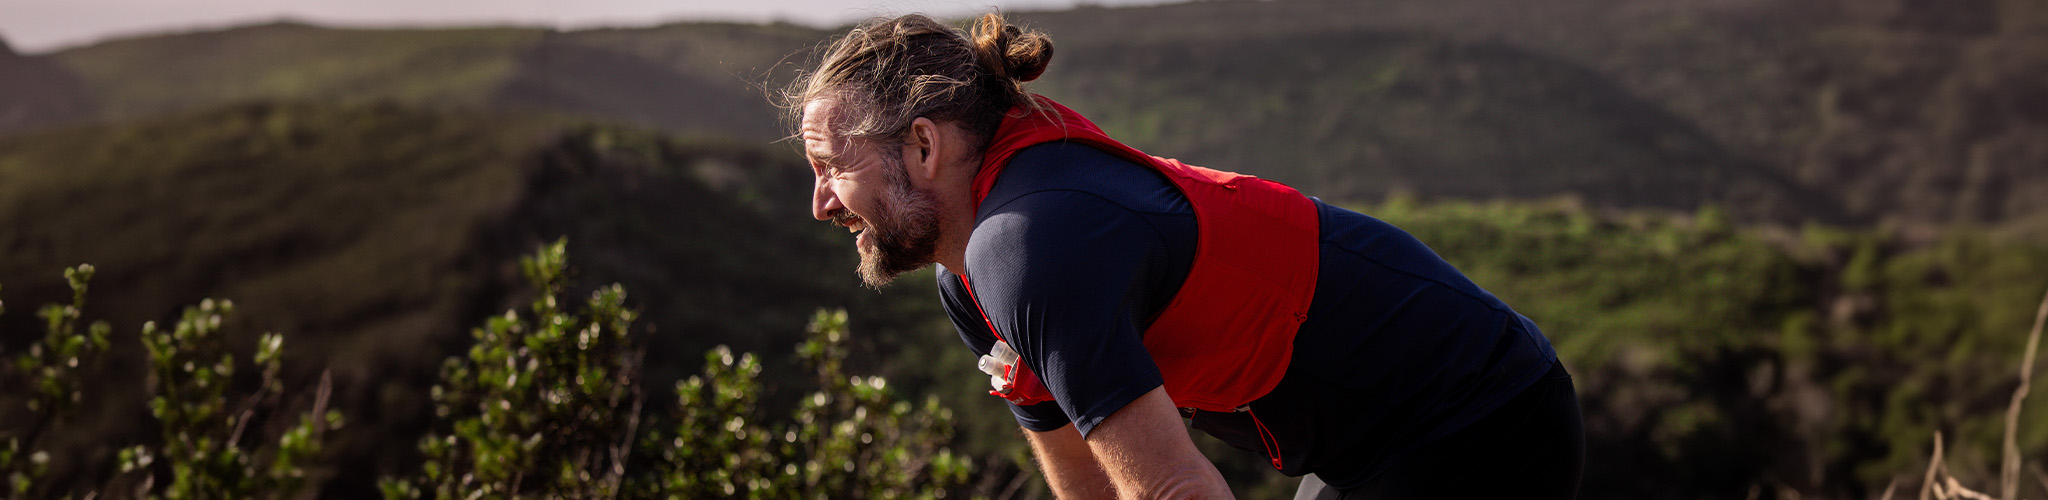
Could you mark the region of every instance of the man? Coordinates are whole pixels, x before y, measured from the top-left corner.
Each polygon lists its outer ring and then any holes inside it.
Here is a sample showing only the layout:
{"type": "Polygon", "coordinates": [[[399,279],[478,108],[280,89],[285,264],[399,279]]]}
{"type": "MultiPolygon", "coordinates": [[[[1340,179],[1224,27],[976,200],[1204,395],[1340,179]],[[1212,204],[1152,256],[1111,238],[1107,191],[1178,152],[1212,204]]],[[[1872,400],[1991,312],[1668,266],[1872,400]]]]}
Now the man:
{"type": "Polygon", "coordinates": [[[1471,282],[1406,233],[1375,219],[1313,200],[1277,183],[1151,157],[1114,141],[1080,115],[1021,87],[1044,72],[1053,52],[1050,39],[990,15],[982,17],[971,36],[919,15],[869,23],[841,37],[787,95],[816,178],[813,215],[856,232],[862,280],[878,289],[902,273],[936,263],[943,303],[999,395],[1008,401],[1054,491],[1064,498],[1223,498],[1230,494],[1219,473],[1192,445],[1184,422],[1259,455],[1285,474],[1305,476],[1297,498],[1573,498],[1584,454],[1580,416],[1570,380],[1537,326],[1471,282]]]}

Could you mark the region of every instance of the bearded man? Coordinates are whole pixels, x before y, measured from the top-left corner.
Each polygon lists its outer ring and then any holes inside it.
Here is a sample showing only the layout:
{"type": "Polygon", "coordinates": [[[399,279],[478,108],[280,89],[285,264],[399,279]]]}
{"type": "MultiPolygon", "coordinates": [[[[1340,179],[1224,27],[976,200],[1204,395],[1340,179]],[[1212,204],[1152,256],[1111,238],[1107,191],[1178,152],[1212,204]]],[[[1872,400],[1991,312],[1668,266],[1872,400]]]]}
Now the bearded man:
{"type": "Polygon", "coordinates": [[[1573,498],[1582,472],[1583,429],[1572,382],[1536,325],[1473,283],[1410,235],[1372,217],[1322,203],[1279,183],[1149,156],[1113,140],[1082,116],[1022,87],[1044,72],[1052,56],[1051,40],[989,14],[968,34],[919,15],[870,22],[837,39],[786,96],[815,176],[813,215],[858,233],[859,275],[877,289],[901,274],[935,263],[943,304],[999,396],[1007,400],[1053,490],[1063,498],[1223,498],[1231,495],[1218,472],[1193,445],[1184,422],[1267,459],[1276,470],[1304,478],[1296,498],[1573,498]]]}

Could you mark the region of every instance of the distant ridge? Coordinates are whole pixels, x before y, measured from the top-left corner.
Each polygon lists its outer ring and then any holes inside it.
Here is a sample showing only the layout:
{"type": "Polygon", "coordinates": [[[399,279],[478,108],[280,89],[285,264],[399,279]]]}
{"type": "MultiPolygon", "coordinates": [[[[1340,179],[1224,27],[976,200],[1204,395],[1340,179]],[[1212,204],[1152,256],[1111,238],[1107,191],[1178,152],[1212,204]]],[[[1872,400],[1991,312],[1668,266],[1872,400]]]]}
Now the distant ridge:
{"type": "MultiPolygon", "coordinates": [[[[1035,89],[1078,108],[1117,137],[1150,152],[1291,182],[1321,197],[1367,201],[1394,193],[1466,199],[1571,197],[1601,208],[1690,210],[1718,204],[1743,221],[1931,226],[1998,223],[2048,211],[2048,106],[2047,11],[2022,0],[1979,0],[1933,14],[1916,1],[1679,0],[1652,5],[1622,0],[1370,2],[1207,2],[1009,14],[1054,36],[1060,55],[1035,89]]],[[[783,24],[687,23],[560,32],[536,28],[343,29],[279,22],[214,31],[110,41],[47,56],[81,79],[92,118],[119,120],[249,101],[392,102],[440,108],[536,111],[655,126],[677,133],[768,143],[787,134],[768,98],[833,31],[783,24]]]]}
{"type": "Polygon", "coordinates": [[[4,39],[0,39],[0,90],[0,130],[0,134],[69,122],[85,118],[92,114],[91,100],[84,90],[82,81],[69,71],[43,57],[27,56],[14,52],[4,39]]]}

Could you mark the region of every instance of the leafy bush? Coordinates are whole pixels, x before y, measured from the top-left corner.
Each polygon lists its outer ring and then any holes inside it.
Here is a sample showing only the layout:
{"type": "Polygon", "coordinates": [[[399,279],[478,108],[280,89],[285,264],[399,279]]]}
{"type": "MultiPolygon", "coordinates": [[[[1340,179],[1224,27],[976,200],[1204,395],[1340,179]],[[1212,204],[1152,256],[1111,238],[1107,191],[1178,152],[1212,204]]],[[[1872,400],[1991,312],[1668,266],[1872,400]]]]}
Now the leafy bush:
{"type": "Polygon", "coordinates": [[[579,313],[562,307],[566,261],[563,243],[557,242],[522,260],[521,268],[538,294],[524,315],[512,310],[472,332],[477,342],[465,355],[448,359],[433,393],[441,425],[419,442],[426,459],[416,476],[388,478],[381,483],[387,499],[435,497],[544,498],[940,498],[965,481],[970,462],[944,446],[950,439],[951,413],[929,397],[921,408],[894,399],[881,377],[848,376],[842,369],[848,342],[845,312],[818,312],[798,353],[816,369],[820,389],[804,398],[791,422],[771,428],[758,409],[760,361],[750,353],[737,356],[722,346],[708,353],[704,374],[677,383],[675,412],[658,415],[643,411],[646,392],[638,373],[640,353],[627,332],[636,314],[623,306],[626,294],[617,284],[595,290],[579,313]]]}
{"type": "MultiPolygon", "coordinates": [[[[306,485],[304,465],[319,453],[326,432],[343,424],[340,412],[325,410],[328,388],[325,376],[310,411],[295,414],[283,411],[283,384],[279,378],[282,337],[274,333],[263,335],[253,361],[262,368],[255,391],[232,399],[237,363],[220,330],[224,317],[233,313],[233,303],[209,299],[186,309],[172,328],[160,329],[152,322],[143,324],[140,338],[150,354],[145,396],[161,437],[155,441],[124,447],[119,453],[119,470],[94,476],[95,471],[84,471],[85,478],[70,483],[87,485],[88,497],[125,492],[139,498],[190,499],[233,498],[289,498],[306,485]],[[259,438],[252,432],[295,420],[275,435],[259,438]]],[[[48,449],[54,430],[72,420],[87,383],[99,367],[108,349],[110,325],[94,321],[82,335],[77,328],[82,319],[93,266],[81,265],[64,271],[74,295],[70,305],[47,305],[39,313],[46,321],[46,336],[4,367],[5,385],[22,384],[32,388],[24,404],[35,422],[27,428],[0,430],[7,437],[5,449],[0,449],[0,473],[7,477],[10,496],[47,498],[64,496],[67,488],[51,474],[52,455],[48,449]]]]}
{"type": "MultiPolygon", "coordinates": [[[[414,475],[386,478],[380,483],[386,498],[942,498],[966,480],[971,461],[949,451],[953,415],[930,396],[920,406],[897,400],[884,379],[846,374],[849,337],[845,311],[818,311],[798,352],[817,374],[818,389],[806,395],[788,422],[770,423],[759,408],[761,361],[720,346],[708,353],[704,373],[676,384],[674,405],[650,411],[639,371],[641,352],[627,332],[638,314],[625,306],[626,292],[617,284],[597,289],[577,312],[563,298],[567,273],[565,244],[559,241],[520,261],[536,295],[525,314],[511,310],[474,330],[475,345],[445,362],[440,383],[432,389],[437,423],[418,445],[425,459],[414,475]]],[[[5,364],[0,387],[17,387],[34,422],[24,428],[1,428],[0,469],[9,497],[102,496],[175,499],[296,497],[308,483],[307,465],[320,457],[323,440],[344,422],[339,411],[326,409],[332,380],[324,374],[309,409],[296,412],[280,378],[282,335],[262,334],[252,358],[261,375],[238,384],[238,362],[220,328],[235,304],[209,299],[189,308],[170,329],[146,322],[139,336],[148,353],[147,394],[158,438],[119,449],[117,469],[84,467],[63,477],[52,473],[51,431],[71,421],[88,381],[99,384],[111,327],[98,321],[80,331],[91,265],[65,271],[74,292],[73,303],[42,308],[48,335],[5,364]]]]}

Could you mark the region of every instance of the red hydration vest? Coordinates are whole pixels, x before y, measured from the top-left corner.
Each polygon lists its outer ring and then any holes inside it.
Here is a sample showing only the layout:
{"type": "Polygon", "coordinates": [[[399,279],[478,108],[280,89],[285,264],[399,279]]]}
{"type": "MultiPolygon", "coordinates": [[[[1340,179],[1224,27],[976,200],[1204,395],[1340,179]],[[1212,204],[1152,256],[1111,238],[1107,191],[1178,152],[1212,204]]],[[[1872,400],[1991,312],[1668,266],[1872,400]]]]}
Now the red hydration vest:
{"type": "MultiPolygon", "coordinates": [[[[1084,117],[1048,99],[1033,95],[1046,109],[1010,109],[991,140],[973,184],[975,209],[988,194],[1010,158],[1021,149],[1048,142],[1067,141],[1087,145],[1155,170],[1174,183],[1190,203],[1197,221],[1197,244],[1191,268],[1181,288],[1144,333],[1143,343],[1161,372],[1167,393],[1178,407],[1221,412],[1235,411],[1269,392],[1283,378],[1291,357],[1294,335],[1307,316],[1317,279],[1319,215],[1312,201],[1290,187],[1256,177],[1187,165],[1175,160],[1151,156],[1113,140],[1084,117]]],[[[1011,373],[1012,386],[996,394],[1022,406],[1053,400],[1036,375],[1019,359],[1011,373]]],[[[988,325],[1001,341],[1002,335],[992,322],[988,325]]],[[[972,296],[971,283],[962,276],[972,296]]]]}

